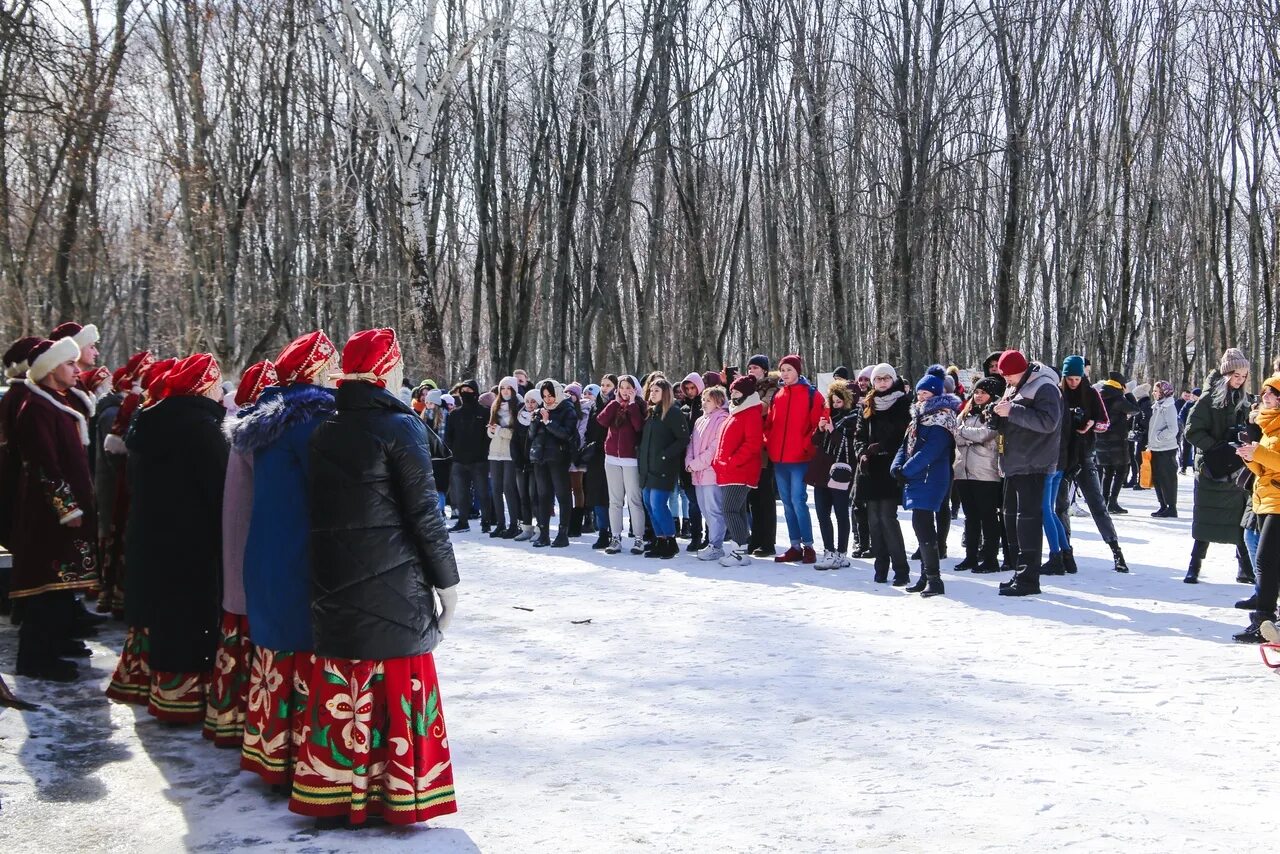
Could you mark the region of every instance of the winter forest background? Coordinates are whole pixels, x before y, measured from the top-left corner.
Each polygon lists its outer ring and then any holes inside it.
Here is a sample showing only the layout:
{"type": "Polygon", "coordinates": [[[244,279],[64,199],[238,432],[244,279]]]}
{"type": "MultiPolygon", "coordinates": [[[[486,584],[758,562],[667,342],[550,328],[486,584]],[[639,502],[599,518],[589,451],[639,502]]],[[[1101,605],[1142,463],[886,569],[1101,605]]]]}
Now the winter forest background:
{"type": "Polygon", "coordinates": [[[1275,356],[1280,267],[1280,0],[284,0],[0,0],[0,329],[6,340],[69,318],[100,324],[109,364],[146,345],[167,355],[209,349],[232,371],[270,355],[295,334],[321,327],[340,343],[356,328],[394,324],[406,341],[410,376],[498,378],[513,368],[577,378],[610,370],[703,370],[758,353],[801,352],[815,369],[890,360],[915,374],[938,357],[971,366],[1006,343],[1056,363],[1067,351],[1088,353],[1096,368],[1196,385],[1226,345],[1242,345],[1261,372],[1275,356]]]}

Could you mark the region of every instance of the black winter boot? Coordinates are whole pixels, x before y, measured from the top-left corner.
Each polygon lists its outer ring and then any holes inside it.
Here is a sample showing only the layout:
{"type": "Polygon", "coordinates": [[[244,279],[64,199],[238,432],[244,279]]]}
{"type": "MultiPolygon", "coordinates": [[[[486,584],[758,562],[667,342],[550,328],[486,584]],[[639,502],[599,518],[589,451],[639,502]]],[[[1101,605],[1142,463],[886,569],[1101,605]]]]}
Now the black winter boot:
{"type": "Polygon", "coordinates": [[[892,582],[892,586],[897,587],[906,587],[910,582],[910,574],[909,565],[894,566],[894,576],[892,582]]]}
{"type": "Polygon", "coordinates": [[[1250,615],[1250,624],[1246,629],[1239,633],[1233,635],[1233,640],[1238,643],[1249,644],[1259,644],[1263,643],[1265,639],[1261,633],[1261,625],[1267,618],[1265,615],[1255,612],[1250,615]]]}
{"type": "Polygon", "coordinates": [[[599,529],[597,540],[591,547],[595,550],[606,549],[610,544],[612,538],[611,531],[607,528],[599,529]]]}
{"type": "Polygon", "coordinates": [[[1119,573],[1129,573],[1129,568],[1126,561],[1118,541],[1113,541],[1108,544],[1112,551],[1114,564],[1113,569],[1119,573]]]}
{"type": "Polygon", "coordinates": [[[666,546],[660,557],[663,559],[670,559],[679,555],[680,549],[677,539],[672,536],[666,539],[666,546]]]}
{"type": "Polygon", "coordinates": [[[588,507],[583,509],[582,532],[584,534],[598,533],[593,508],[588,507]]]}
{"type": "Polygon", "coordinates": [[[923,544],[921,548],[922,558],[921,577],[916,586],[919,589],[913,592],[920,592],[923,598],[944,594],[945,590],[940,574],[940,551],[936,544],[923,544]]]}
{"type": "Polygon", "coordinates": [[[1078,570],[1075,560],[1072,547],[1062,550],[1061,555],[1064,572],[1067,574],[1077,574],[1078,570]]]}
{"type": "Polygon", "coordinates": [[[1236,582],[1252,586],[1256,584],[1256,580],[1254,572],[1247,550],[1242,547],[1237,547],[1238,572],[1236,578],[1236,582]]]}
{"type": "Polygon", "coordinates": [[[1065,574],[1065,570],[1061,552],[1051,552],[1048,559],[1040,568],[1040,575],[1055,576],[1060,576],[1065,574]]]}
{"type": "Polygon", "coordinates": [[[1198,583],[1198,578],[1201,566],[1201,559],[1193,555],[1190,561],[1188,569],[1183,581],[1188,584],[1194,584],[1198,583]]]}
{"type": "Polygon", "coordinates": [[[558,529],[557,535],[554,541],[549,545],[553,548],[564,548],[570,545],[569,533],[562,529],[558,529]]]}
{"type": "Polygon", "coordinates": [[[1006,596],[1023,596],[1041,594],[1038,571],[1039,561],[1039,555],[1023,555],[1020,560],[1020,564],[1009,587],[1000,589],[999,594],[1006,596]]]}
{"type": "Polygon", "coordinates": [[[567,537],[573,537],[582,536],[582,524],[585,511],[582,509],[575,509],[570,512],[570,521],[568,526],[567,537]]]}

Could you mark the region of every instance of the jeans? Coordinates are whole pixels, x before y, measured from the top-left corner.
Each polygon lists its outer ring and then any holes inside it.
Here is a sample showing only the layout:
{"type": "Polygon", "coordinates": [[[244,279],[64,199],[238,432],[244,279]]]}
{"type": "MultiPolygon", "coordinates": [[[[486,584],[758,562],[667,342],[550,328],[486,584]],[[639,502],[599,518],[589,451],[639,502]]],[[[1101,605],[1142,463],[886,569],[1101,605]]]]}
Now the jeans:
{"type": "Polygon", "coordinates": [[[1050,554],[1059,553],[1066,549],[1070,548],[1070,542],[1065,527],[1057,515],[1056,510],[1056,503],[1060,485],[1063,479],[1063,474],[1060,470],[1045,476],[1041,511],[1044,529],[1049,545],[1050,554]]]}
{"type": "Polygon", "coordinates": [[[1176,511],[1177,507],[1177,449],[1152,452],[1152,478],[1160,509],[1176,511]]]}
{"type": "Polygon", "coordinates": [[[645,505],[648,509],[656,537],[674,537],[676,533],[674,519],[669,507],[669,502],[671,498],[671,491],[651,488],[645,488],[642,494],[645,505]]]}
{"type": "Polygon", "coordinates": [[[1042,514],[1045,474],[1023,474],[1006,477],[1004,484],[1004,518],[1008,543],[1006,554],[1017,554],[1016,568],[1026,567],[1027,571],[1038,575],[1043,541],[1043,523],[1042,514]]]}
{"type": "Polygon", "coordinates": [[[896,515],[898,503],[897,499],[872,499],[867,501],[867,505],[871,545],[874,555],[874,563],[876,575],[882,578],[892,564],[896,574],[906,575],[909,570],[901,528],[896,515]]]}
{"type": "Polygon", "coordinates": [[[754,489],[744,485],[730,485],[728,486],[718,486],[720,507],[724,518],[726,536],[744,550],[748,547],[752,534],[748,519],[748,508],[754,489]]]}
{"type": "Polygon", "coordinates": [[[708,544],[716,548],[722,548],[726,530],[726,526],[721,503],[721,497],[719,489],[715,484],[694,486],[697,505],[706,521],[708,530],[708,544]]]}
{"type": "Polygon", "coordinates": [[[538,498],[538,523],[540,527],[540,537],[546,539],[549,535],[549,525],[553,498],[558,505],[558,517],[557,538],[567,538],[569,525],[572,514],[572,497],[569,474],[567,464],[562,462],[538,463],[536,467],[538,498]]]}
{"type": "Polygon", "coordinates": [[[815,505],[817,512],[824,550],[829,551],[836,551],[843,555],[847,552],[850,532],[849,490],[839,490],[817,485],[814,489],[815,505]],[[838,546],[833,545],[833,530],[830,516],[834,509],[836,520],[836,532],[838,536],[838,546]]]}
{"type": "MultiPolygon", "coordinates": [[[[1254,526],[1243,528],[1243,534],[1245,546],[1251,562],[1252,566],[1257,567],[1257,554],[1260,538],[1260,533],[1258,527],[1260,520],[1255,518],[1254,526]]],[[[1259,583],[1260,573],[1255,571],[1255,577],[1254,592],[1256,596],[1259,592],[1259,583]]]]}
{"type": "Polygon", "coordinates": [[[500,527],[515,526],[520,515],[520,499],[517,481],[518,476],[515,463],[510,460],[489,460],[489,475],[492,487],[492,501],[494,522],[500,527]]]}
{"type": "Polygon", "coordinates": [[[776,504],[773,465],[767,462],[761,469],[758,487],[750,492],[751,537],[748,546],[750,550],[761,549],[773,552],[776,547],[776,504]]]}
{"type": "Polygon", "coordinates": [[[1095,459],[1091,453],[1079,467],[1065,474],[1057,496],[1056,513],[1069,538],[1071,531],[1069,508],[1070,490],[1072,483],[1076,484],[1083,495],[1095,525],[1104,542],[1110,544],[1119,541],[1109,510],[1105,492],[1099,480],[1098,469],[1095,459]]]}
{"type": "Polygon", "coordinates": [[[812,525],[807,500],[807,489],[804,478],[808,463],[775,463],[774,471],[779,497],[782,502],[791,546],[811,546],[813,542],[812,525]]]}
{"type": "Polygon", "coordinates": [[[454,507],[461,515],[462,521],[466,522],[468,509],[473,507],[472,495],[480,510],[482,524],[487,525],[494,523],[489,486],[489,466],[487,461],[472,463],[454,463],[451,474],[451,483],[455,490],[453,500],[454,507]]]}
{"type": "Polygon", "coordinates": [[[1184,434],[1181,439],[1181,445],[1179,465],[1180,468],[1194,468],[1195,450],[1195,446],[1185,438],[1184,434]]]}

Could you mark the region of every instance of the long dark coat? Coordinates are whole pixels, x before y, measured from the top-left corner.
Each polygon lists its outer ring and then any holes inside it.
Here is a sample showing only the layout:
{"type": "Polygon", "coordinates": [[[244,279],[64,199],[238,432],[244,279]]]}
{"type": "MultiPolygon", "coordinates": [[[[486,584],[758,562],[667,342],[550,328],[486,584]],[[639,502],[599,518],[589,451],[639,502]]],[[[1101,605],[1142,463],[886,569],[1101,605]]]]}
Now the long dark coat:
{"type": "Polygon", "coordinates": [[[219,402],[203,397],[180,396],[165,399],[136,415],[126,439],[129,454],[128,473],[132,495],[126,541],[126,620],[132,628],[149,628],[151,669],[179,673],[210,671],[216,648],[221,606],[222,556],[222,500],[229,449],[221,427],[226,411],[219,402]]]}

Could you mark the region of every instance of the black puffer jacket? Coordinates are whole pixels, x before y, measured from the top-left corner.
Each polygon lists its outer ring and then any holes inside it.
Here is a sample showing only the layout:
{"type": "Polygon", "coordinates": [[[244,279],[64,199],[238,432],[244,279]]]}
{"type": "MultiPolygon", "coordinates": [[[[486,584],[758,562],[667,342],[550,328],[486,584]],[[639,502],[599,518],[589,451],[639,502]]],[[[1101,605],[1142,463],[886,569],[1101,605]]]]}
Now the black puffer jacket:
{"type": "Polygon", "coordinates": [[[458,572],[451,544],[439,512],[425,425],[394,395],[369,383],[346,382],[336,392],[337,413],[318,426],[310,439],[310,518],[312,557],[312,611],[315,654],[326,657],[375,660],[416,655],[432,651],[440,639],[433,590],[458,584],[458,572]]]}
{"type": "Polygon", "coordinates": [[[489,410],[479,405],[475,394],[462,394],[463,403],[447,415],[444,439],[456,462],[462,464],[471,464],[488,461],[489,439],[487,432],[490,414],[489,410]]]}
{"type": "Polygon", "coordinates": [[[562,398],[551,412],[546,423],[542,422],[541,413],[536,413],[529,430],[529,458],[535,464],[561,465],[567,468],[578,448],[578,409],[569,398],[562,398]]]}
{"type": "Polygon", "coordinates": [[[1106,431],[1098,434],[1095,445],[1098,464],[1102,466],[1125,466],[1129,464],[1128,434],[1130,429],[1132,416],[1139,412],[1139,408],[1133,396],[1114,386],[1105,384],[1099,390],[1110,424],[1106,431]]]}
{"type": "Polygon", "coordinates": [[[853,455],[858,462],[856,488],[859,501],[901,499],[901,487],[890,471],[891,464],[903,440],[911,420],[912,394],[900,378],[883,396],[871,393],[861,401],[853,435],[853,455]],[[899,395],[887,409],[876,408],[876,398],[894,393],[899,395]]]}

